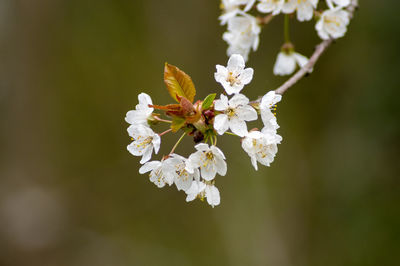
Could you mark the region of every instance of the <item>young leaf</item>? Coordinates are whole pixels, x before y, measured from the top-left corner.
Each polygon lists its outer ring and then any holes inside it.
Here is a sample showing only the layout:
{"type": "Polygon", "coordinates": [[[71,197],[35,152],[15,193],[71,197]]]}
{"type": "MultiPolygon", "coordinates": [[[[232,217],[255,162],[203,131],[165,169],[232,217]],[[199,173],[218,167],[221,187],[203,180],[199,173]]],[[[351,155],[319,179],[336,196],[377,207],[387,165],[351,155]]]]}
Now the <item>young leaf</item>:
{"type": "Polygon", "coordinates": [[[185,119],[180,117],[173,117],[172,123],[171,126],[172,132],[176,132],[181,128],[183,127],[185,123],[185,119]]]}
{"type": "Polygon", "coordinates": [[[177,67],[166,63],[164,70],[164,81],[171,96],[174,99],[178,102],[177,95],[183,97],[187,99],[191,102],[193,102],[196,92],[194,85],[189,75],[188,75],[177,67]]]}
{"type": "Polygon", "coordinates": [[[204,100],[202,104],[202,109],[204,110],[210,108],[216,96],[216,93],[212,93],[214,94],[209,94],[204,100]]]}

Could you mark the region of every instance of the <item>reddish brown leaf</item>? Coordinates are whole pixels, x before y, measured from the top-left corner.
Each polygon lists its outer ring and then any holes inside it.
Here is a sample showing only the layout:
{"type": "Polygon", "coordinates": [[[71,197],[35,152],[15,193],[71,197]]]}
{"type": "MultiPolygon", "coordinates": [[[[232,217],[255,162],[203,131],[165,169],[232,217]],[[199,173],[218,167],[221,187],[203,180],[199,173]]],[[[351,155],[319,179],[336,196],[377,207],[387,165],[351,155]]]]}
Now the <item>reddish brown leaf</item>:
{"type": "Polygon", "coordinates": [[[179,102],[177,96],[185,97],[187,99],[191,102],[193,102],[196,92],[194,85],[189,75],[188,75],[177,67],[166,63],[164,70],[164,81],[170,94],[172,98],[179,102]]]}

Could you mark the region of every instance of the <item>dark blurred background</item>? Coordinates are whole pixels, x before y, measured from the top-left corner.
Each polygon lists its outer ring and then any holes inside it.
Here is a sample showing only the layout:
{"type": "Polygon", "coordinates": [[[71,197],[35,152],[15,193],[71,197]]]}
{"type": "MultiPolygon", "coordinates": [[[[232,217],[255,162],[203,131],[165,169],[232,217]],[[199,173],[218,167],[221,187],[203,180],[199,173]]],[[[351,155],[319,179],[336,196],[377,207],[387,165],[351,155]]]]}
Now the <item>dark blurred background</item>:
{"type": "MultiPolygon", "coordinates": [[[[216,178],[222,199],[221,205],[213,209],[201,201],[186,203],[184,193],[172,188],[159,189],[144,175],[138,175],[139,159],[130,155],[125,148],[130,141],[126,131],[125,114],[136,106],[138,93],[145,92],[151,95],[155,103],[164,104],[171,102],[162,80],[164,61],[178,66],[193,77],[200,100],[210,93],[223,91],[213,78],[216,64],[226,64],[226,44],[220,39],[225,28],[218,25],[219,2],[200,0],[98,0],[0,0],[0,265],[114,266],[137,265],[264,265],[278,266],[400,265],[400,223],[399,140],[400,132],[399,89],[400,34],[399,1],[360,1],[360,7],[345,37],[337,41],[319,61],[313,73],[289,90],[278,107],[279,132],[284,139],[274,163],[268,168],[262,167],[256,173],[236,138],[228,136],[218,140],[227,157],[228,175],[216,178]]],[[[280,85],[286,79],[272,76],[272,68],[282,41],[282,15],[263,29],[260,47],[256,53],[251,53],[248,65],[256,70],[253,81],[243,92],[253,99],[280,85]]],[[[292,38],[299,52],[309,56],[319,41],[312,22],[291,24],[292,38]]],[[[176,152],[186,156],[194,150],[189,138],[176,152]]],[[[163,141],[161,153],[168,152],[177,136],[168,136],[163,141]]]]}

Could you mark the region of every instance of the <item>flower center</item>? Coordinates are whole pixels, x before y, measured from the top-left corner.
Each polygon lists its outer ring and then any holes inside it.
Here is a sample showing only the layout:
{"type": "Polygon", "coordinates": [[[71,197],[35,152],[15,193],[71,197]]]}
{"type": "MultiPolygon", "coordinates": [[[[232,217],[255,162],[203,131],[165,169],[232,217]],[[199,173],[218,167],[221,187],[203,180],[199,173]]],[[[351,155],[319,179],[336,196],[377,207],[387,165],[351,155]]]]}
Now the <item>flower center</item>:
{"type": "Polygon", "coordinates": [[[184,181],[187,181],[189,176],[188,172],[186,171],[185,166],[184,164],[179,164],[177,165],[176,166],[176,172],[180,178],[184,181]]]}
{"type": "Polygon", "coordinates": [[[236,84],[240,85],[239,84],[241,83],[239,79],[238,79],[240,75],[241,74],[236,75],[236,76],[232,74],[234,73],[230,71],[228,74],[227,80],[226,81],[230,83],[231,87],[232,86],[236,84]]]}
{"type": "Polygon", "coordinates": [[[230,118],[236,115],[236,110],[233,108],[229,107],[226,111],[227,116],[230,118]]]}
{"type": "Polygon", "coordinates": [[[206,152],[205,151],[204,156],[202,160],[203,164],[202,166],[204,167],[208,167],[206,166],[209,165],[214,159],[214,154],[210,151],[206,152]]]}
{"type": "Polygon", "coordinates": [[[153,175],[157,178],[157,182],[160,183],[161,183],[161,180],[163,180],[163,175],[161,167],[151,172],[149,176],[150,176],[151,179],[153,175]]]}
{"type": "Polygon", "coordinates": [[[153,137],[151,136],[146,137],[140,136],[139,136],[136,138],[136,142],[135,144],[136,148],[142,150],[146,148],[146,147],[152,143],[153,139],[153,137]]]}
{"type": "Polygon", "coordinates": [[[213,160],[214,156],[212,152],[210,151],[206,153],[206,156],[207,160],[213,160]]]}
{"type": "Polygon", "coordinates": [[[337,26],[338,27],[340,26],[340,22],[338,21],[337,17],[333,16],[325,16],[324,21],[325,23],[329,24],[333,24],[337,26]]]}

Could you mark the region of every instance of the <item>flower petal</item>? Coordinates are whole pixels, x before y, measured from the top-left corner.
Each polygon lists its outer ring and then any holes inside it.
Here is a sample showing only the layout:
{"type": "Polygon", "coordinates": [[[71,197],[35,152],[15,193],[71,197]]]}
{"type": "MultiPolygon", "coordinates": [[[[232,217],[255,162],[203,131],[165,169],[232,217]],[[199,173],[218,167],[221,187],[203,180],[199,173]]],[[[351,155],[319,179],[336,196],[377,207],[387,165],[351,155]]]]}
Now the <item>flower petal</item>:
{"type": "Polygon", "coordinates": [[[226,162],[222,159],[217,157],[215,160],[216,167],[217,169],[217,173],[222,176],[225,176],[227,172],[227,166],[226,162]]]}
{"type": "Polygon", "coordinates": [[[139,169],[139,173],[142,174],[143,174],[157,168],[158,167],[159,167],[163,164],[159,161],[151,161],[146,163],[139,169]]]}
{"type": "Polygon", "coordinates": [[[222,94],[221,93],[220,99],[215,101],[214,104],[214,109],[219,111],[223,111],[227,109],[228,107],[228,100],[227,96],[226,96],[222,94]]]}
{"type": "Polygon", "coordinates": [[[216,206],[220,204],[220,194],[218,189],[214,186],[207,185],[205,189],[205,193],[207,200],[208,204],[212,206],[212,207],[216,206]]]}
{"type": "Polygon", "coordinates": [[[214,166],[209,163],[209,164],[205,166],[201,166],[200,169],[202,178],[207,181],[210,181],[215,178],[216,172],[217,172],[214,166]]]}
{"type": "Polygon", "coordinates": [[[293,73],[296,67],[296,62],[294,57],[283,52],[280,52],[277,57],[276,62],[274,66],[273,73],[276,75],[281,75],[281,76],[285,75],[289,75],[293,73]]]}
{"type": "Polygon", "coordinates": [[[301,68],[305,66],[308,62],[310,60],[306,57],[300,54],[295,52],[293,55],[298,64],[301,68]]]}
{"type": "Polygon", "coordinates": [[[238,107],[237,110],[237,114],[240,120],[251,121],[257,120],[258,117],[257,112],[252,106],[248,105],[243,105],[245,106],[238,107]]]}
{"type": "Polygon", "coordinates": [[[234,72],[243,70],[245,66],[245,62],[243,58],[240,54],[233,54],[229,59],[228,61],[227,68],[229,71],[234,72]]]}
{"type": "Polygon", "coordinates": [[[246,122],[237,118],[233,118],[229,120],[229,126],[232,131],[232,132],[241,137],[244,137],[248,132],[246,122]]]}
{"type": "Polygon", "coordinates": [[[208,144],[202,143],[200,143],[196,145],[195,148],[199,151],[205,151],[209,149],[209,148],[208,144]]]}
{"type": "Polygon", "coordinates": [[[228,129],[229,128],[228,117],[226,114],[218,114],[214,119],[214,128],[218,133],[220,135],[224,134],[228,129]]]}
{"type": "Polygon", "coordinates": [[[229,101],[229,106],[234,108],[240,105],[247,105],[249,102],[249,100],[245,95],[241,94],[235,94],[229,101]]]}
{"type": "Polygon", "coordinates": [[[241,82],[245,85],[250,83],[253,77],[254,71],[252,68],[247,68],[243,70],[240,77],[241,77],[241,82]]]}
{"type": "Polygon", "coordinates": [[[142,159],[140,161],[141,164],[143,164],[151,159],[153,148],[152,146],[149,146],[144,150],[142,159]]]}

